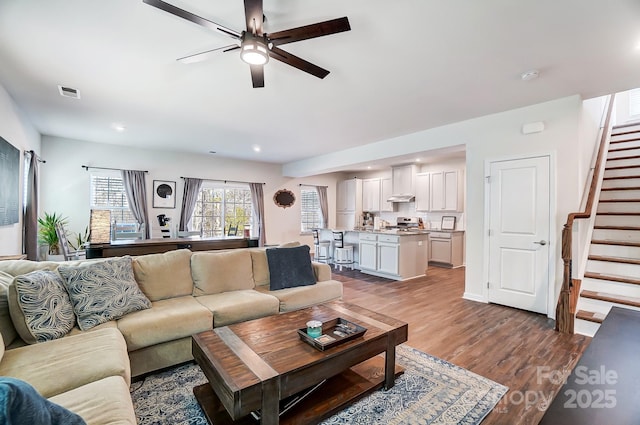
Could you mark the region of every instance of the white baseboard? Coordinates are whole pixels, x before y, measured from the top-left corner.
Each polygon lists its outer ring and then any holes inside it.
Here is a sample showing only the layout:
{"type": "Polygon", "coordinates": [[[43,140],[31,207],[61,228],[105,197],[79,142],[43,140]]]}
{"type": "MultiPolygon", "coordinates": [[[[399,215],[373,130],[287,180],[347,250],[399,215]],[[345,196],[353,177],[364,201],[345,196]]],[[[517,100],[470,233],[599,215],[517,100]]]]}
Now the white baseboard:
{"type": "Polygon", "coordinates": [[[465,299],[478,302],[484,303],[486,304],[487,302],[481,295],[467,292],[465,292],[462,298],[465,299]]]}

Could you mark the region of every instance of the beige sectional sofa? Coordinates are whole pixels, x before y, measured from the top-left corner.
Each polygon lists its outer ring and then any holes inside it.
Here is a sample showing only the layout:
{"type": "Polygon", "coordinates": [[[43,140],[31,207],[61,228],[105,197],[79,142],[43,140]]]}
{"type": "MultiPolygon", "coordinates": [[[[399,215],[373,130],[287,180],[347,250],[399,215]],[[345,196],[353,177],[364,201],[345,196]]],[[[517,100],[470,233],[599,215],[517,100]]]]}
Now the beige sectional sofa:
{"type": "Polygon", "coordinates": [[[342,297],[342,283],[331,279],[331,269],[327,264],[311,263],[317,282],[313,285],[288,288],[275,291],[269,290],[269,270],[266,252],[262,247],[221,251],[197,252],[182,250],[136,257],[131,261],[136,284],[151,303],[151,308],[133,312],[83,332],[77,326],[63,338],[29,345],[19,336],[20,323],[12,321],[11,309],[15,309],[14,277],[38,270],[55,270],[62,264],[82,265],[89,262],[106,260],[88,260],[63,263],[49,262],[33,262],[24,260],[0,261],[0,332],[3,342],[0,346],[0,375],[22,379],[30,383],[45,397],[79,414],[90,424],[136,423],[129,392],[132,377],[191,360],[191,335],[212,328],[302,308],[342,297]]]}

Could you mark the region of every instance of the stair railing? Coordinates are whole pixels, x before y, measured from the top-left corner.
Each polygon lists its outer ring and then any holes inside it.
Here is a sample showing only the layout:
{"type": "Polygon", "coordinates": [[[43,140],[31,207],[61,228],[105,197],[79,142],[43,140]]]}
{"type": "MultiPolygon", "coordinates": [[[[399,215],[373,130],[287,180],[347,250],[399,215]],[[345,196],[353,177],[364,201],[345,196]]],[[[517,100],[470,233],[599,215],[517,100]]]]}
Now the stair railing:
{"type": "Polygon", "coordinates": [[[591,180],[586,205],[583,211],[568,214],[567,221],[564,226],[562,233],[563,280],[556,310],[556,330],[563,333],[573,334],[578,294],[577,286],[572,277],[572,250],[573,240],[572,236],[574,219],[588,219],[592,217],[594,210],[594,201],[601,175],[603,166],[603,159],[608,146],[609,135],[611,134],[611,117],[614,104],[615,94],[610,95],[608,107],[599,145],[597,158],[591,180]]]}

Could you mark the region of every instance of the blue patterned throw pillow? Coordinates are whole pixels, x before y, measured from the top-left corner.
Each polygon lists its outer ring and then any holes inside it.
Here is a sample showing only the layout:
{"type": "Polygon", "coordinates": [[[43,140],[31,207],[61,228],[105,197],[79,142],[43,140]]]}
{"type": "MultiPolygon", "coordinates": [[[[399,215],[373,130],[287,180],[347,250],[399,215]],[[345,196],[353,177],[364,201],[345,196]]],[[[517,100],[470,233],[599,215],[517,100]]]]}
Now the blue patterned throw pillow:
{"type": "Polygon", "coordinates": [[[9,306],[12,319],[18,332],[23,340],[30,344],[61,338],[73,328],[76,320],[71,302],[65,288],[63,280],[57,272],[53,271],[40,270],[15,277],[12,286],[9,290],[9,306]]]}
{"type": "Polygon", "coordinates": [[[132,312],[146,309],[151,307],[151,303],[138,287],[134,277],[131,257],[125,256],[98,262],[85,263],[76,266],[60,265],[58,271],[66,281],[66,287],[81,330],[87,330],[98,325],[121,317],[132,312]]]}

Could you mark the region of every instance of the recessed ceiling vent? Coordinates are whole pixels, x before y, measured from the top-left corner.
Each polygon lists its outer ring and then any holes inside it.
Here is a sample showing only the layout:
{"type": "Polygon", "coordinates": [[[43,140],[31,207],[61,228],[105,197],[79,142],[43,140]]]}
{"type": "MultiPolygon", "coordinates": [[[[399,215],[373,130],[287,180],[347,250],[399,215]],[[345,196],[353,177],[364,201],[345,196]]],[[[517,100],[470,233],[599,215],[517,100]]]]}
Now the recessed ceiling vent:
{"type": "Polygon", "coordinates": [[[80,94],[79,90],[72,88],[64,86],[58,85],[59,92],[61,96],[66,97],[74,98],[76,99],[80,99],[80,94]]]}

